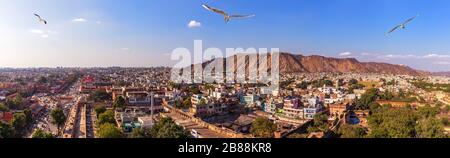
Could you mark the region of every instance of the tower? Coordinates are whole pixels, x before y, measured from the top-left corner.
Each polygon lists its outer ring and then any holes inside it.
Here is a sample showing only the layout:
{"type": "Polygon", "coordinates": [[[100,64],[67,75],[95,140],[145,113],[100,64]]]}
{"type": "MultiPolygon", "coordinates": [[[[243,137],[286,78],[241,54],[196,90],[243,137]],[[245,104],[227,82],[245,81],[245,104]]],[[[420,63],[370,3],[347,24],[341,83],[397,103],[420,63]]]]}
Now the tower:
{"type": "Polygon", "coordinates": [[[154,123],[153,120],[154,106],[154,93],[152,92],[150,93],[151,97],[151,125],[155,124],[154,123]]]}

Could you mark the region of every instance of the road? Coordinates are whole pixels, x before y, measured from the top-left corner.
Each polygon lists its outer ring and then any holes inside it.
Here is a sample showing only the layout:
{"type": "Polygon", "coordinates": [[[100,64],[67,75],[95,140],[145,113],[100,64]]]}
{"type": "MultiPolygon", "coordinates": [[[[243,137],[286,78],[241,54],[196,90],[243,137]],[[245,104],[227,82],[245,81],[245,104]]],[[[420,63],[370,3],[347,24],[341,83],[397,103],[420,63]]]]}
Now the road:
{"type": "Polygon", "coordinates": [[[49,132],[55,135],[58,135],[58,128],[52,123],[52,119],[50,115],[51,111],[59,107],[63,109],[63,110],[67,117],[69,113],[71,108],[75,105],[76,105],[77,99],[78,98],[80,97],[78,93],[78,88],[80,85],[80,80],[75,83],[65,92],[61,94],[52,95],[50,94],[38,94],[36,95],[40,104],[46,107],[39,117],[35,119],[32,126],[32,130],[25,136],[29,138],[30,138],[32,134],[35,130],[40,129],[46,132],[49,132]]]}

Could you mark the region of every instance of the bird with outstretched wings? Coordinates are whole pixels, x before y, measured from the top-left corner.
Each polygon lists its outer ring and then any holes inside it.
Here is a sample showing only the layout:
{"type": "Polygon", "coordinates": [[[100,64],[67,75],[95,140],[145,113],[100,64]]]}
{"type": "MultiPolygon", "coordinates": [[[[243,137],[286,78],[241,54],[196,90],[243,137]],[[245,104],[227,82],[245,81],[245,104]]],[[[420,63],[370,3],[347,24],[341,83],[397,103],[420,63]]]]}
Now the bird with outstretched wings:
{"type": "Polygon", "coordinates": [[[231,19],[235,18],[239,18],[241,19],[246,18],[250,18],[256,16],[254,15],[230,15],[224,11],[223,10],[208,6],[207,4],[203,4],[202,7],[203,7],[209,11],[216,12],[214,13],[221,14],[223,17],[224,15],[225,22],[229,22],[231,19]]]}
{"type": "Polygon", "coordinates": [[[47,21],[40,16],[41,15],[35,14],[34,15],[38,18],[39,22],[41,22],[45,24],[47,24],[47,21]]]}
{"type": "Polygon", "coordinates": [[[400,28],[403,29],[405,29],[407,24],[411,22],[419,16],[418,14],[417,16],[413,16],[415,17],[410,18],[404,22],[402,24],[398,25],[389,31],[386,35],[393,33],[395,31],[400,28]]]}

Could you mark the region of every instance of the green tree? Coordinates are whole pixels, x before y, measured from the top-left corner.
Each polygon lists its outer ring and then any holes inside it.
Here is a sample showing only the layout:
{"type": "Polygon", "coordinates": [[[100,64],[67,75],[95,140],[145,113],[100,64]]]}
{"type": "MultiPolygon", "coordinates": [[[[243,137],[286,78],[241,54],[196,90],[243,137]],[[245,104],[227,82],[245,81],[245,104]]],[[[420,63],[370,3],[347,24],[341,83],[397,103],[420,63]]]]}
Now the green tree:
{"type": "Polygon", "coordinates": [[[54,136],[50,133],[44,132],[43,130],[39,129],[38,129],[32,134],[32,138],[42,138],[46,139],[50,138],[54,138],[54,136]]]}
{"type": "Polygon", "coordinates": [[[10,124],[7,124],[0,121],[0,138],[9,138],[13,137],[13,132],[14,132],[10,124]]]}
{"type": "Polygon", "coordinates": [[[23,107],[23,101],[24,103],[22,96],[18,93],[14,99],[12,100],[8,100],[7,103],[10,109],[19,110],[21,110],[23,107]]]}
{"type": "Polygon", "coordinates": [[[13,118],[11,124],[11,125],[14,129],[16,137],[21,137],[25,127],[26,127],[26,117],[24,113],[14,113],[13,118]]]}
{"type": "Polygon", "coordinates": [[[304,81],[301,82],[301,83],[296,86],[296,88],[299,88],[305,90],[308,88],[308,82],[304,81]]]}
{"type": "Polygon", "coordinates": [[[303,134],[296,133],[292,134],[286,137],[294,139],[304,138],[308,138],[308,134],[303,134]]]}
{"type": "Polygon", "coordinates": [[[365,85],[359,84],[352,84],[354,85],[350,85],[348,91],[348,92],[353,93],[355,89],[362,89],[366,86],[365,85]]]}
{"type": "Polygon", "coordinates": [[[405,108],[399,109],[382,108],[382,109],[372,114],[368,119],[370,128],[371,128],[371,132],[369,133],[369,137],[378,138],[411,138],[415,137],[415,130],[417,117],[414,111],[405,108]]]}
{"type": "Polygon", "coordinates": [[[438,107],[432,107],[428,105],[427,106],[421,107],[419,107],[419,109],[417,111],[420,116],[424,118],[431,118],[436,117],[437,114],[439,114],[440,110],[438,107]]]}
{"type": "Polygon", "coordinates": [[[380,99],[385,100],[391,100],[395,97],[394,96],[389,90],[386,90],[384,93],[380,94],[380,99]]]}
{"type": "Polygon", "coordinates": [[[40,83],[48,83],[48,79],[46,77],[42,76],[41,76],[38,81],[40,83]]]}
{"type": "Polygon", "coordinates": [[[59,132],[64,125],[67,117],[66,116],[64,113],[64,111],[60,108],[56,108],[51,111],[50,115],[52,119],[52,123],[56,125],[58,129],[58,134],[59,132]]]}
{"type": "Polygon", "coordinates": [[[375,102],[373,102],[369,104],[369,108],[372,112],[376,111],[382,107],[379,103],[375,102]]]}
{"type": "Polygon", "coordinates": [[[190,136],[188,132],[183,129],[184,128],[176,124],[175,123],[171,118],[162,118],[159,122],[154,125],[150,130],[150,134],[152,138],[189,138],[190,136]]]}
{"type": "Polygon", "coordinates": [[[4,103],[0,103],[0,112],[5,112],[9,111],[9,109],[4,103]]]}
{"type": "Polygon", "coordinates": [[[107,110],[107,111],[99,115],[98,120],[98,124],[101,125],[107,123],[115,124],[116,122],[115,118],[114,111],[110,110],[107,110]]]}
{"type": "Polygon", "coordinates": [[[126,101],[124,97],[120,96],[117,98],[116,99],[113,104],[113,108],[116,109],[120,109],[125,107],[126,101]]]}
{"type": "Polygon", "coordinates": [[[123,135],[122,131],[118,129],[118,128],[114,126],[115,125],[110,123],[106,123],[101,125],[100,125],[99,129],[97,133],[97,137],[102,138],[123,138],[124,135],[123,135]]]}
{"type": "Polygon", "coordinates": [[[88,100],[95,101],[95,102],[99,102],[111,100],[111,98],[112,98],[110,94],[103,90],[98,90],[94,92],[89,95],[88,100]]]}
{"type": "Polygon", "coordinates": [[[444,117],[445,118],[441,118],[441,121],[444,126],[449,126],[450,124],[450,123],[449,119],[444,117]]]}
{"type": "Polygon", "coordinates": [[[445,133],[444,126],[442,123],[442,122],[435,118],[425,118],[420,120],[419,120],[418,124],[416,128],[417,136],[419,138],[447,138],[447,136],[445,133]]]}
{"type": "Polygon", "coordinates": [[[22,106],[24,101],[23,102],[23,98],[22,95],[19,94],[17,95],[16,96],[13,102],[14,102],[15,105],[21,107],[22,106]]]}
{"type": "Polygon", "coordinates": [[[274,133],[277,129],[277,125],[268,119],[267,118],[259,117],[260,118],[256,118],[252,124],[250,131],[255,137],[268,138],[272,138],[274,134],[274,133]]]}
{"type": "Polygon", "coordinates": [[[104,105],[98,105],[94,107],[94,111],[95,111],[98,119],[99,115],[104,113],[104,111],[105,113],[107,109],[106,108],[104,105]]]}
{"type": "Polygon", "coordinates": [[[314,118],[312,126],[311,126],[307,129],[309,133],[318,132],[323,131],[321,132],[325,132],[327,131],[329,127],[328,122],[328,116],[326,114],[322,113],[320,114],[318,114],[314,115],[314,118]]]}
{"type": "Polygon", "coordinates": [[[23,111],[26,117],[26,122],[27,124],[31,124],[33,122],[33,118],[31,109],[28,108],[23,111]]]}
{"type": "Polygon", "coordinates": [[[443,109],[443,112],[446,113],[450,112],[450,105],[446,105],[443,109]]]}
{"type": "Polygon", "coordinates": [[[329,80],[324,80],[323,83],[324,85],[329,86],[334,86],[334,85],[333,81],[329,80]]]}
{"type": "Polygon", "coordinates": [[[351,85],[358,84],[358,80],[357,80],[353,78],[354,79],[349,80],[348,84],[351,85]]]}
{"type": "Polygon", "coordinates": [[[207,105],[207,100],[204,98],[203,97],[200,101],[199,105],[207,105]]]}
{"type": "Polygon", "coordinates": [[[338,132],[341,136],[341,138],[364,138],[366,134],[366,130],[362,127],[354,125],[344,125],[339,128],[339,132],[338,132]]]}
{"type": "Polygon", "coordinates": [[[362,95],[360,99],[357,100],[356,105],[356,109],[363,110],[368,110],[369,108],[369,104],[373,102],[377,99],[378,95],[378,90],[374,88],[370,88],[372,89],[369,89],[362,95]]]}
{"type": "Polygon", "coordinates": [[[184,108],[188,108],[191,107],[191,103],[192,105],[191,100],[190,98],[186,98],[183,102],[183,104],[184,108]]]}
{"type": "Polygon", "coordinates": [[[142,128],[135,128],[129,137],[130,138],[151,138],[151,135],[150,130],[149,130],[142,128]]]}

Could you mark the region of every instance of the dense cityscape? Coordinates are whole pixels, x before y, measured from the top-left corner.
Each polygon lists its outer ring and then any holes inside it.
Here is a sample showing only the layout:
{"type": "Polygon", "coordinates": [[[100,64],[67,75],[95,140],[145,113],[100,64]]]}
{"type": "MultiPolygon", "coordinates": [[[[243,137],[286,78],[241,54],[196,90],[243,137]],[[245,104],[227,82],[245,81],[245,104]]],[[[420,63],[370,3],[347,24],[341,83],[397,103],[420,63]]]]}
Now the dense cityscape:
{"type": "Polygon", "coordinates": [[[448,138],[450,130],[450,78],[443,76],[422,76],[394,75],[370,73],[365,74],[343,73],[285,73],[281,75],[280,89],[270,94],[261,93],[261,84],[187,84],[173,83],[170,79],[170,68],[163,67],[151,68],[128,68],[113,67],[109,68],[54,68],[0,69],[0,138],[448,138]]]}

